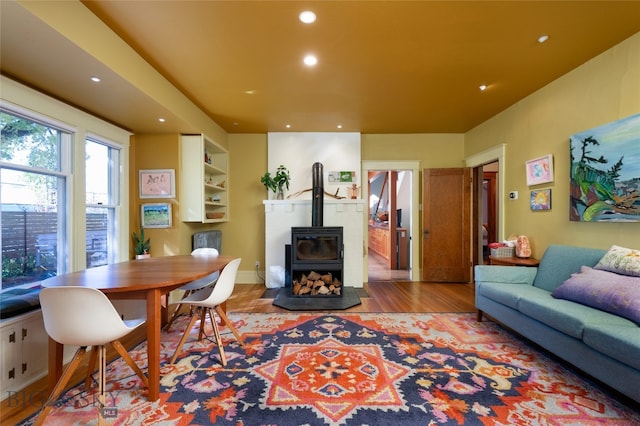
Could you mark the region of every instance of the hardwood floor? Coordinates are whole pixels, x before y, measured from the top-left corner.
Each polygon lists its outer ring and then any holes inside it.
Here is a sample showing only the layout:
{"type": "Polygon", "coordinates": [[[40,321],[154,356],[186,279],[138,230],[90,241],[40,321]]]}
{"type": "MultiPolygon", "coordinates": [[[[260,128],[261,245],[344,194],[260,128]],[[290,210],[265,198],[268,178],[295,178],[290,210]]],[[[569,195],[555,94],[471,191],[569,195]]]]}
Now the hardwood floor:
{"type": "MultiPolygon", "coordinates": [[[[474,284],[460,284],[387,281],[365,283],[363,289],[358,290],[361,301],[360,305],[339,312],[474,312],[474,284]]],[[[14,425],[38,411],[46,398],[47,381],[46,377],[3,400],[0,406],[0,425],[14,425]]],[[[290,312],[272,304],[276,291],[265,288],[264,284],[237,284],[233,294],[227,302],[227,311],[231,313],[236,312],[290,312]]],[[[121,342],[129,349],[142,341],[146,334],[143,326],[121,342]]],[[[78,383],[85,373],[87,367],[82,365],[69,383],[78,383]]],[[[115,357],[115,351],[109,348],[108,355],[110,359],[115,357]]]]}
{"type": "Polygon", "coordinates": [[[410,275],[409,270],[395,270],[389,269],[388,261],[381,256],[375,253],[371,250],[369,250],[368,257],[368,282],[389,281],[404,281],[409,280],[410,275]]]}

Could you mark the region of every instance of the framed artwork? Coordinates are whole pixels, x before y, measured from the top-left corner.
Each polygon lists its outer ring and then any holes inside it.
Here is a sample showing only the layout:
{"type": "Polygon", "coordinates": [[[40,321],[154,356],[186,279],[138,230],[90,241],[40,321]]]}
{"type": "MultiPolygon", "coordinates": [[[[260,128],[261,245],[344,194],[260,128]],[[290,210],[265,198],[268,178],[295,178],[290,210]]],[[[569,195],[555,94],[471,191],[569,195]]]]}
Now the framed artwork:
{"type": "Polygon", "coordinates": [[[551,154],[549,154],[538,158],[526,161],[526,171],[527,185],[529,186],[552,182],[554,181],[553,164],[553,158],[551,154]]]}
{"type": "Polygon", "coordinates": [[[170,228],[172,225],[172,215],[171,204],[167,203],[153,203],[149,204],[143,204],[141,207],[141,223],[143,228],[170,228]]]}
{"type": "Polygon", "coordinates": [[[640,222],[640,113],[570,136],[570,220],[588,222],[640,222]]]}
{"type": "Polygon", "coordinates": [[[139,188],[140,198],[175,198],[175,171],[172,169],[152,169],[148,170],[139,170],[139,188]]]}
{"type": "Polygon", "coordinates": [[[530,206],[531,210],[536,211],[547,210],[551,210],[551,189],[543,189],[541,190],[534,190],[530,192],[530,206]]]}
{"type": "Polygon", "coordinates": [[[356,182],[356,171],[329,171],[327,179],[329,183],[349,183],[356,182]]]}

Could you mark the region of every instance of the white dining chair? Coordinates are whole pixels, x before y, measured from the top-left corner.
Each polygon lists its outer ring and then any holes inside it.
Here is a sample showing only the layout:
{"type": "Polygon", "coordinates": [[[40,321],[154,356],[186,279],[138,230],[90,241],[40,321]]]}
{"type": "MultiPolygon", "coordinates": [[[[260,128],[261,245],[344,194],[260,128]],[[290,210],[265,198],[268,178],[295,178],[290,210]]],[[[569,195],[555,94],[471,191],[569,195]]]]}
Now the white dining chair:
{"type": "MultiPolygon", "coordinates": [[[[99,361],[98,399],[99,403],[98,412],[99,425],[104,423],[106,353],[105,346],[110,342],[118,353],[141,379],[144,385],[148,386],[148,379],[131,357],[119,340],[146,321],[142,319],[124,321],[104,293],[96,289],[85,287],[70,286],[43,288],[40,293],[40,301],[45,329],[50,338],[63,345],[80,346],[65,369],[35,422],[36,426],[42,424],[60,394],[64,389],[86,352],[87,347],[92,347],[99,361]]],[[[88,374],[92,373],[92,365],[95,361],[90,361],[88,374]]],[[[94,352],[91,359],[95,360],[94,352]]]]}
{"type": "Polygon", "coordinates": [[[193,293],[186,298],[182,300],[182,303],[189,304],[193,307],[197,308],[197,312],[192,312],[191,319],[187,326],[170,362],[172,364],[175,362],[197,319],[201,318],[200,332],[198,340],[202,340],[202,332],[205,320],[206,312],[208,312],[210,317],[216,342],[220,355],[222,365],[226,367],[226,359],[220,334],[216,319],[212,312],[214,309],[218,314],[222,324],[226,325],[231,331],[240,344],[245,345],[239,334],[228,318],[222,306],[221,305],[230,297],[233,292],[237,273],[241,259],[237,258],[228,263],[222,271],[215,286],[205,288],[193,293]]]}
{"type": "MultiPolygon", "coordinates": [[[[183,304],[183,299],[189,296],[193,292],[215,284],[221,272],[217,271],[202,278],[190,282],[178,288],[177,290],[183,290],[184,292],[182,299],[177,305],[166,325],[164,330],[168,331],[175,319],[179,316],[183,304]]],[[[219,254],[218,250],[214,248],[196,248],[191,253],[192,256],[206,256],[217,257],[219,254]]],[[[193,312],[190,309],[190,314],[193,312]]]]}

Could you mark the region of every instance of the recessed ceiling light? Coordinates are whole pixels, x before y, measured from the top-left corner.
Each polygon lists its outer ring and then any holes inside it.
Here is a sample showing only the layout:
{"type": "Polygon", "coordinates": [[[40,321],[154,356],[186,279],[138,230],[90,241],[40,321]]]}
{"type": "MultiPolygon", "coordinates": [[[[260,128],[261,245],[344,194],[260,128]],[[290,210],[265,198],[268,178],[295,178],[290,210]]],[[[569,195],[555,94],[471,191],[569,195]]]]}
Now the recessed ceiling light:
{"type": "Polygon", "coordinates": [[[309,54],[305,56],[303,61],[305,65],[310,66],[314,66],[317,64],[318,60],[316,56],[311,54],[309,54]]]}
{"type": "Polygon", "coordinates": [[[286,124],[285,126],[288,130],[289,128],[290,130],[291,126],[290,124],[286,124]]]}
{"type": "Polygon", "coordinates": [[[485,91],[487,89],[487,85],[483,85],[485,84],[479,86],[480,91],[485,91]]]}
{"type": "Polygon", "coordinates": [[[158,121],[162,123],[166,122],[166,119],[161,117],[157,119],[159,120],[158,121]]]}
{"type": "Polygon", "coordinates": [[[540,35],[542,36],[538,37],[537,42],[541,44],[545,42],[549,39],[549,36],[547,35],[540,35]]]}
{"type": "Polygon", "coordinates": [[[337,126],[338,129],[342,129],[343,126],[340,124],[338,125],[337,126]]]}
{"type": "Polygon", "coordinates": [[[299,19],[302,23],[309,24],[313,23],[316,19],[316,15],[314,12],[310,11],[304,11],[299,14],[299,19]]]}
{"type": "Polygon", "coordinates": [[[245,90],[244,93],[248,95],[252,95],[256,93],[256,91],[254,90],[245,90]]]}
{"type": "Polygon", "coordinates": [[[101,80],[99,77],[95,76],[91,76],[90,79],[92,81],[97,83],[102,81],[101,80]]]}

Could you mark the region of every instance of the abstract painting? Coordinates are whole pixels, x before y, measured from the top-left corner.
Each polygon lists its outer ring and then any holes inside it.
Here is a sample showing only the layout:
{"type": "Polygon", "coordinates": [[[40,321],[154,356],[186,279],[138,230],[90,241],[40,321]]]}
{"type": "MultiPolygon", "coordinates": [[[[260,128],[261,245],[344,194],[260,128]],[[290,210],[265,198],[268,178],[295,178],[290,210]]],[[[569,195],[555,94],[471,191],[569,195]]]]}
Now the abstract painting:
{"type": "Polygon", "coordinates": [[[543,189],[541,190],[534,190],[530,192],[530,206],[531,210],[551,210],[551,189],[543,189]]]}
{"type": "Polygon", "coordinates": [[[570,139],[570,220],[589,222],[640,222],[640,113],[626,118],[572,135],[570,139]]]}

